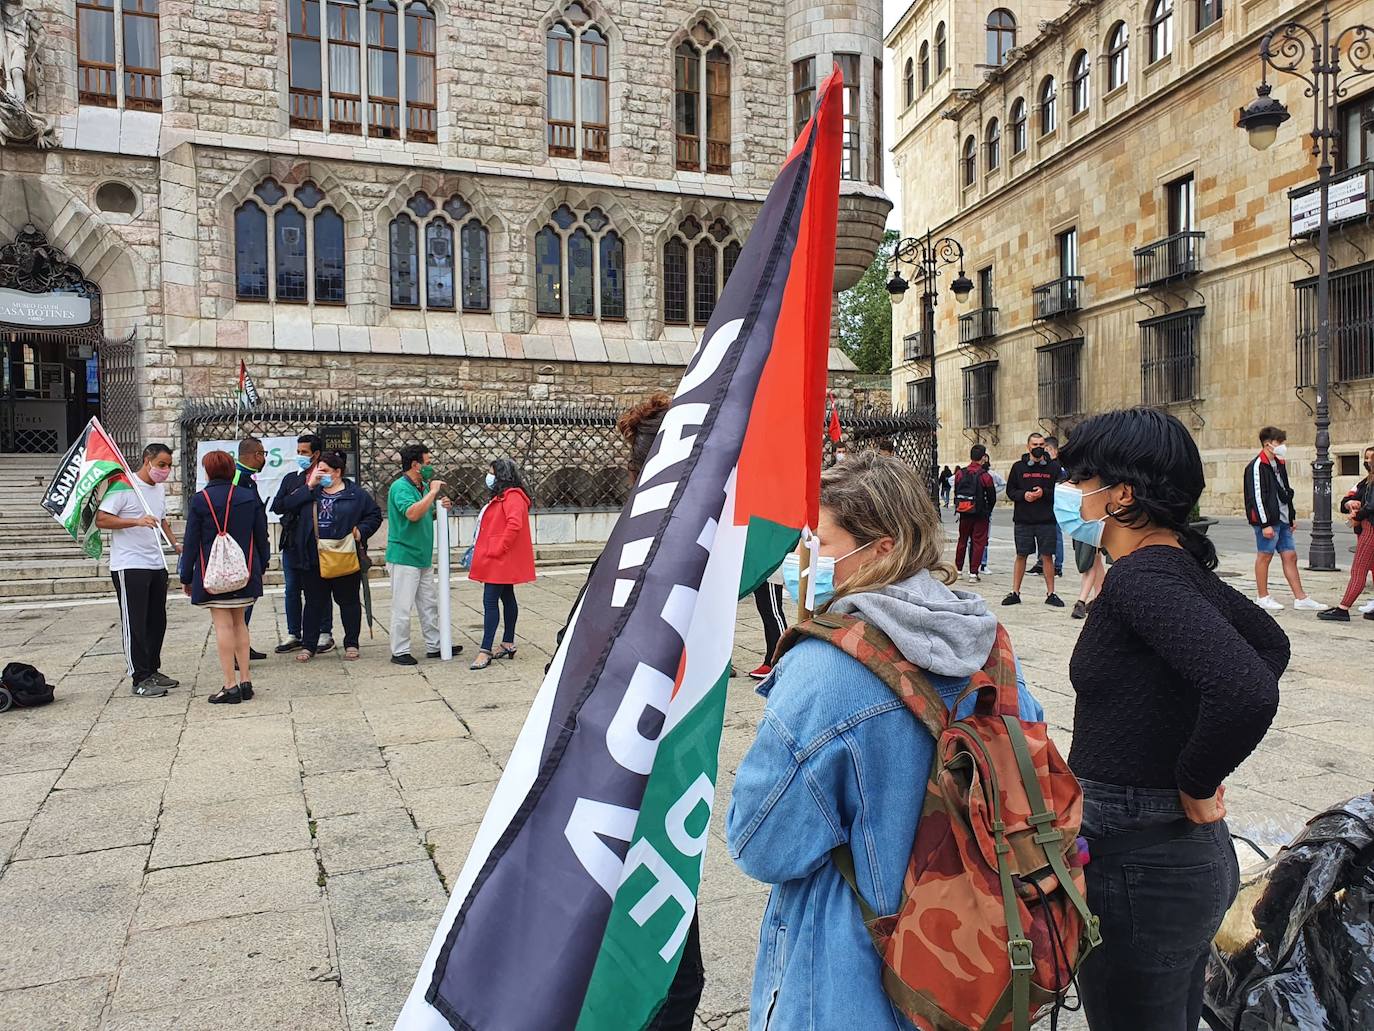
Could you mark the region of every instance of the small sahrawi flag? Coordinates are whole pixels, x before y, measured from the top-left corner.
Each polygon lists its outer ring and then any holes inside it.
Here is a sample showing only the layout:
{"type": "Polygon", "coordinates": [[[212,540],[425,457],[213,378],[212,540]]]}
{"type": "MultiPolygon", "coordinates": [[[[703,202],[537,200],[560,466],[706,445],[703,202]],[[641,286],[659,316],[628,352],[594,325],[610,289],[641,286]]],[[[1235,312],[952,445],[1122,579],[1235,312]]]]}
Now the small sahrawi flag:
{"type": "Polygon", "coordinates": [[[693,918],[712,808],[738,599],[764,581],[817,516],[821,447],[815,429],[823,420],[838,202],[842,83],[837,69],[822,87],[818,109],[780,172],[665,418],[649,459],[597,565],[511,755],[396,1028],[400,1031],[632,1031],[644,1028],[665,1000],[693,918]]]}
{"type": "Polygon", "coordinates": [[[60,463],[40,503],[67,531],[90,558],[99,558],[102,553],[101,536],[95,526],[96,511],[108,490],[132,489],[125,472],[126,463],[116,444],[106,433],[97,419],[92,418],[60,463]]]}
{"type": "Polygon", "coordinates": [[[259,403],[260,398],[253,380],[246,367],[246,363],[241,359],[238,377],[238,390],[237,394],[239,407],[246,410],[255,408],[259,403]]]}

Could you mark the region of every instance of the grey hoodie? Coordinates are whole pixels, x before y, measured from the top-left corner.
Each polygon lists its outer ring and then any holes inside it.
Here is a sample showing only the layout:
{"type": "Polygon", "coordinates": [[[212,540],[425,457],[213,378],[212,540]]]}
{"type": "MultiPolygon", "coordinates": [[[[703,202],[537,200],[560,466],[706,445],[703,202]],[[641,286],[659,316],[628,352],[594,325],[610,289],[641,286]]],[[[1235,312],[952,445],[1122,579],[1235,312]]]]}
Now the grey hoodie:
{"type": "Polygon", "coordinates": [[[998,622],[980,596],[950,589],[925,570],[910,578],[877,591],[843,597],[833,604],[830,611],[856,616],[876,626],[894,642],[908,661],[929,672],[954,677],[967,677],[983,667],[994,644],[998,622]]]}

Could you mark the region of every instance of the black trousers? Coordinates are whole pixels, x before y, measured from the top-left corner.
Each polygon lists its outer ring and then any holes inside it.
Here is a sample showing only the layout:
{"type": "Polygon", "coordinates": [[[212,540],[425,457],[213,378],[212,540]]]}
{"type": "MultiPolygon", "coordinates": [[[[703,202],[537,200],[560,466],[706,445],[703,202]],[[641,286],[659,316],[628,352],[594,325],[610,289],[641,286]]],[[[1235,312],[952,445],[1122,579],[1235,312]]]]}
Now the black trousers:
{"type": "Polygon", "coordinates": [[[159,670],[167,622],[166,610],[169,573],[164,569],[128,569],[111,573],[120,608],[123,643],[131,682],[136,686],[159,670]]]}
{"type": "Polygon", "coordinates": [[[320,576],[318,568],[297,571],[304,592],[304,606],[302,615],[301,640],[304,648],[313,652],[317,647],[323,624],[330,611],[331,601],[338,607],[344,630],[344,648],[359,646],[362,612],[360,591],[361,583],[361,572],[327,580],[320,576]]]}
{"type": "Polygon", "coordinates": [[[764,581],[755,591],[753,596],[763,624],[766,645],[765,664],[772,664],[779,643],[788,626],[783,605],[783,586],[764,581]]]}
{"type": "Polygon", "coordinates": [[[684,946],[684,952],[662,1008],[648,1026],[645,1031],[692,1031],[695,1013],[704,989],[705,977],[701,952],[698,914],[694,914],[684,946]]]}

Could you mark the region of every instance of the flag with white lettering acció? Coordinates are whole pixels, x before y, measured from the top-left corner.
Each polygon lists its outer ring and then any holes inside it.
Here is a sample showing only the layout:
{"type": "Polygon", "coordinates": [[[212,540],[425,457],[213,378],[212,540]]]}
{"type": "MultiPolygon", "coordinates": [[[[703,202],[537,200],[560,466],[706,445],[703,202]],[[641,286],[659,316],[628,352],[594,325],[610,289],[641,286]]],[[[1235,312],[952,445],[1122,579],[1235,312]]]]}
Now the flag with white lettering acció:
{"type": "Polygon", "coordinates": [[[257,406],[260,399],[259,394],[252,378],[246,367],[246,363],[241,359],[238,377],[238,386],[237,393],[238,405],[241,409],[250,410],[257,406]]]}
{"type": "Polygon", "coordinates": [[[97,419],[92,418],[60,462],[43,496],[42,507],[61,524],[89,557],[98,559],[102,553],[102,538],[95,526],[96,513],[107,492],[131,489],[127,463],[115,442],[108,435],[97,419]]]}
{"type": "Polygon", "coordinates": [[[669,409],[645,467],[597,565],[510,757],[398,1024],[398,1031],[639,1031],[664,1002],[693,919],[713,803],[737,604],[769,576],[817,515],[821,452],[815,428],[823,418],[836,237],[843,85],[837,69],[822,87],[818,106],[772,188],[669,409]]]}

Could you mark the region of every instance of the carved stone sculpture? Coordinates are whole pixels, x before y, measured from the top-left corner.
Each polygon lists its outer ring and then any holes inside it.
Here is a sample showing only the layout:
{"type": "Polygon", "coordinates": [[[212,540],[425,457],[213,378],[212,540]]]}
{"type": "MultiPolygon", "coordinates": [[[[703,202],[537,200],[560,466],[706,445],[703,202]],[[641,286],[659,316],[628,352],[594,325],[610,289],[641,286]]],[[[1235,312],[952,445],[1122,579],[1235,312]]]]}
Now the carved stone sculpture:
{"type": "Polygon", "coordinates": [[[0,0],[0,145],[29,145],[44,149],[57,146],[57,136],[50,123],[32,108],[39,80],[39,43],[43,33],[43,27],[37,15],[26,7],[25,0],[0,0]]]}

